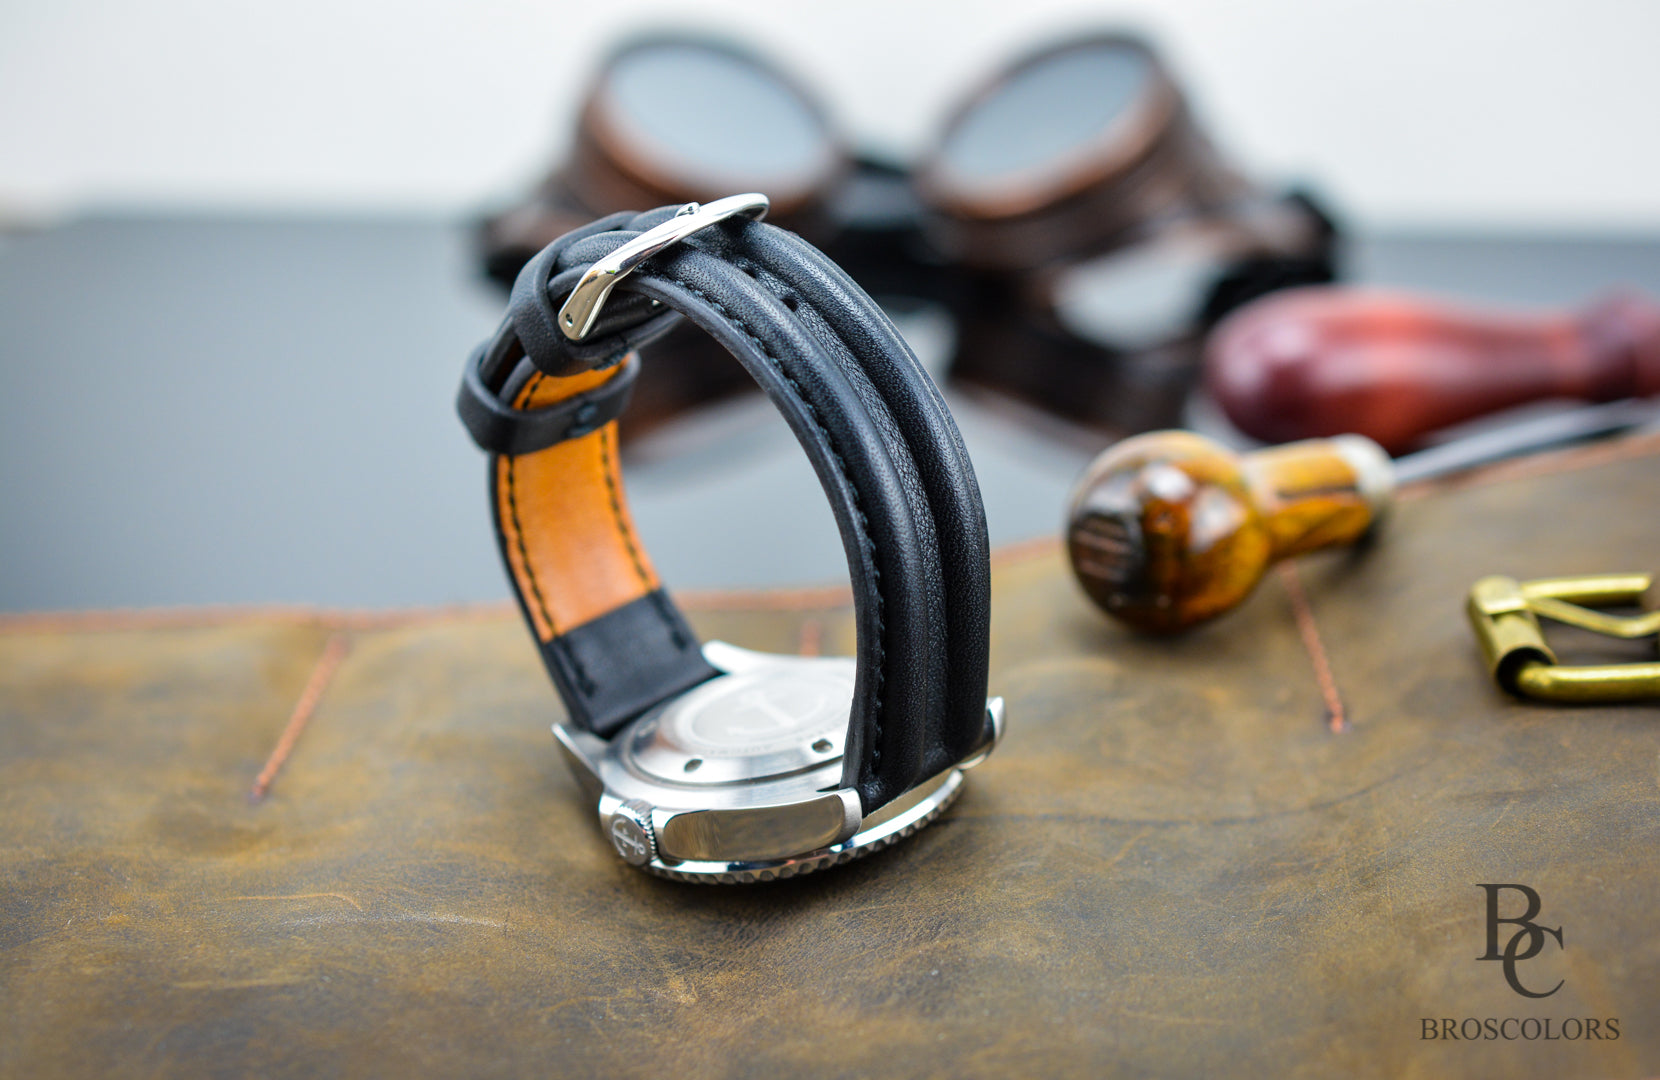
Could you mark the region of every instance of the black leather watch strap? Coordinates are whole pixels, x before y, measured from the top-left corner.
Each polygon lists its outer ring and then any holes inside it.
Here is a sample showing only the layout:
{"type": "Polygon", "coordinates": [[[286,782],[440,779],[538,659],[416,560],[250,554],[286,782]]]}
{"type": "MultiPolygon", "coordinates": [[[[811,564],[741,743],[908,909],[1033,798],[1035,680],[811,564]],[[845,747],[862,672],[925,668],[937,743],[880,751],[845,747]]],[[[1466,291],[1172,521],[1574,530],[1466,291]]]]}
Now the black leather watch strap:
{"type": "MultiPolygon", "coordinates": [[[[586,266],[674,213],[668,207],[621,223],[614,217],[558,241],[529,264],[516,286],[511,318],[485,352],[481,368],[511,369],[499,393],[514,410],[546,408],[606,385],[622,367],[596,369],[668,329],[677,311],[724,345],[762,386],[798,437],[830,499],[848,556],[858,631],[858,666],[844,777],[870,811],[965,757],[984,737],[989,614],[989,567],[983,508],[961,439],[936,390],[881,310],[828,259],[794,235],[761,223],[730,220],[656,255],[618,285],[594,334],[577,345],[565,340],[551,320],[586,266]]],[[[614,425],[528,454],[497,456],[492,468],[499,535],[514,584],[573,720],[602,734],[711,674],[634,538],[616,473],[614,425]]]]}

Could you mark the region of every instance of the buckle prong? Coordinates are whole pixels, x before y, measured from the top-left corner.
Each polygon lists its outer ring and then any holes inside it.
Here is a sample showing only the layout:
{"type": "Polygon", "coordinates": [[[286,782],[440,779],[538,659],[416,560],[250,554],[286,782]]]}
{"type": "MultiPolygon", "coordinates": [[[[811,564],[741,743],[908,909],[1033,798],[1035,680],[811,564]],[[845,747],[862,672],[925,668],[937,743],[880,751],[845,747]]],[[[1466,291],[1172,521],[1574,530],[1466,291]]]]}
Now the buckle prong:
{"type": "Polygon", "coordinates": [[[771,206],[768,197],[758,192],[725,197],[706,204],[687,203],[672,217],[620,246],[610,254],[596,261],[583,275],[559,311],[558,321],[561,332],[571,341],[580,341],[591,332],[605,303],[615,285],[652,256],[702,230],[734,216],[744,215],[759,221],[771,206]]]}

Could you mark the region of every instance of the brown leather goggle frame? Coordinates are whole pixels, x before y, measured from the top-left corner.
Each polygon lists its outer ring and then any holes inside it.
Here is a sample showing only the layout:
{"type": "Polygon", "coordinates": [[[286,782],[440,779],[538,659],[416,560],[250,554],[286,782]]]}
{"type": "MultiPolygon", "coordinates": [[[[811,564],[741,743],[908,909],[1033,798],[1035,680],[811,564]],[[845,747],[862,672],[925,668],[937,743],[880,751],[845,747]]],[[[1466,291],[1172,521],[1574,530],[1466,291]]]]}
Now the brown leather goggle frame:
{"type": "MultiPolygon", "coordinates": [[[[477,235],[486,274],[509,287],[526,261],[551,240],[603,214],[674,202],[707,201],[741,189],[765,190],[773,201],[769,221],[804,235],[879,299],[942,305],[958,327],[948,375],[1076,421],[1120,434],[1173,425],[1197,376],[1204,335],[1229,310],[1277,288],[1333,281],[1336,228],[1306,193],[1272,194],[1249,182],[1227,163],[1195,124],[1180,90],[1148,45],[1132,36],[1105,34],[1072,39],[1018,59],[967,99],[944,126],[946,134],[1013,75],[1073,50],[1108,47],[1142,53],[1150,74],[1133,107],[1111,125],[1110,136],[1052,173],[989,195],[958,183],[937,146],[914,170],[849,153],[814,98],[765,60],[729,44],[692,38],[640,38],[616,49],[589,87],[568,153],[525,201],[483,219],[477,235]],[[720,52],[763,73],[805,104],[823,124],[827,151],[811,173],[769,189],[735,180],[724,189],[669,170],[616,136],[606,75],[629,52],[666,43],[720,52]],[[1055,285],[1071,267],[1121,252],[1144,251],[1178,243],[1207,251],[1215,269],[1185,318],[1152,341],[1107,340],[1070,327],[1055,299],[1055,285]]],[[[624,428],[630,435],[691,407],[749,389],[749,379],[700,333],[676,330],[650,348],[624,428]],[[651,363],[652,356],[673,355],[673,363],[651,363]]]]}

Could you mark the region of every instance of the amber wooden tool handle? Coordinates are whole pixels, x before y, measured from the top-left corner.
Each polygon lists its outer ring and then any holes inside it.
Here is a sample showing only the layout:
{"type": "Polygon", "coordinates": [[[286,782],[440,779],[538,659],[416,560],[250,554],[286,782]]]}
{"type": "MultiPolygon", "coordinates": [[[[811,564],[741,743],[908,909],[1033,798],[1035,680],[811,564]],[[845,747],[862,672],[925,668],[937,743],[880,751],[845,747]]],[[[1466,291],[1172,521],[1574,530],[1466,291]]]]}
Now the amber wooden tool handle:
{"type": "Polygon", "coordinates": [[[1369,289],[1314,287],[1275,294],[1242,308],[1216,328],[1206,349],[1206,386],[1232,422],[1249,435],[1273,442],[1350,432],[1366,435],[1393,453],[1404,451],[1436,429],[1529,401],[1558,397],[1603,401],[1660,394],[1660,305],[1637,295],[1618,295],[1575,313],[1527,316],[1464,308],[1429,299],[1369,289]]]}
{"type": "Polygon", "coordinates": [[[1253,590],[1268,565],[1280,559],[1357,539],[1387,506],[1392,486],[1389,461],[1377,445],[1356,436],[1307,441],[1242,456],[1191,432],[1165,431],[1130,438],[1107,450],[1089,466],[1073,491],[1068,520],[1068,552],[1079,583],[1102,610],[1144,631],[1177,632],[1231,610],[1253,590]]]}

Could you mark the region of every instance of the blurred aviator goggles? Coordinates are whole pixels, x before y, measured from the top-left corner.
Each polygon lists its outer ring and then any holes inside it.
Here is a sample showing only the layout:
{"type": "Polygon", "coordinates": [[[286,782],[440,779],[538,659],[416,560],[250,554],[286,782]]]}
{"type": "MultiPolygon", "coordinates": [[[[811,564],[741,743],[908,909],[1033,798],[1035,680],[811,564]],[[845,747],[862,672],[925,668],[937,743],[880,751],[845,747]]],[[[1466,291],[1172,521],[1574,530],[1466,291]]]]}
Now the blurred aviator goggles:
{"type": "MultiPolygon", "coordinates": [[[[1227,311],[1274,289],[1333,280],[1334,225],[1306,193],[1268,193],[1236,172],[1198,128],[1176,83],[1152,49],[1138,37],[1108,33],[1068,39],[1016,60],[966,96],[913,170],[852,153],[818,101],[785,72],[735,44],[687,36],[637,38],[612,53],[588,88],[568,154],[524,202],[484,220],[478,237],[487,274],[508,287],[528,258],[568,230],[613,212],[761,190],[771,197],[770,220],[813,241],[883,303],[943,305],[955,325],[948,375],[1118,434],[1174,425],[1197,372],[1203,336],[1227,311]]],[[[702,335],[680,328],[649,348],[629,418],[636,429],[750,386],[748,378],[702,335]],[[674,363],[648,363],[653,355],[674,354],[674,363]]]]}

